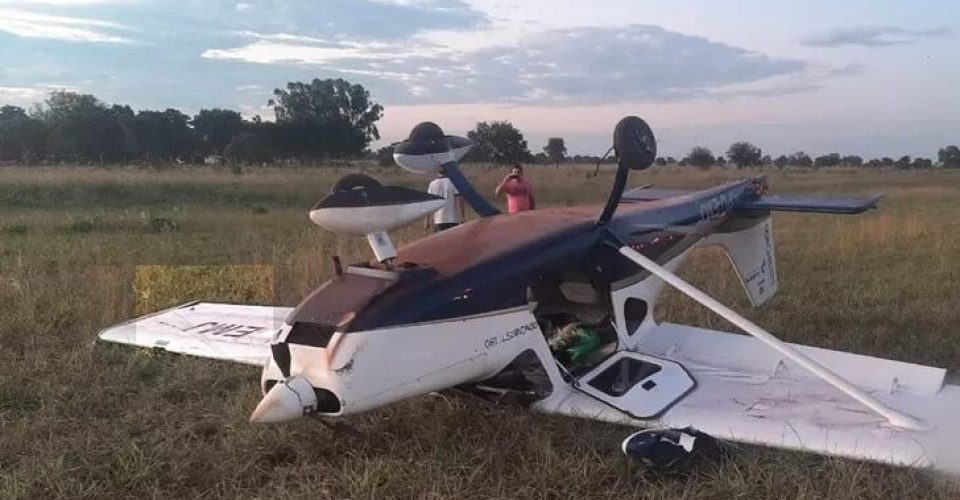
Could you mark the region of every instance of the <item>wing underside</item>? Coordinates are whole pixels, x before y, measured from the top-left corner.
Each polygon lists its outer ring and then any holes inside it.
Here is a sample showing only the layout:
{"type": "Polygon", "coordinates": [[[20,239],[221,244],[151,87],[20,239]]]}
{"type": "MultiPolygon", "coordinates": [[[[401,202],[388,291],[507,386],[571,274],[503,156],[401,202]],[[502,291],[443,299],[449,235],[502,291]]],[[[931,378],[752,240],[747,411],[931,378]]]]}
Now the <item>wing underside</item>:
{"type": "Polygon", "coordinates": [[[931,367],[811,347],[795,346],[810,357],[829,366],[839,374],[884,402],[921,420],[924,426],[922,430],[905,430],[890,426],[883,418],[816,378],[751,337],[672,324],[663,324],[648,334],[638,347],[639,352],[682,365],[695,381],[696,387],[655,419],[633,420],[588,396],[575,391],[558,406],[540,409],[548,412],[645,426],[679,428],[691,426],[719,438],[734,441],[912,466],[932,466],[945,470],[960,470],[960,433],[954,419],[960,412],[960,386],[944,385],[945,370],[931,367]]]}
{"type": "Polygon", "coordinates": [[[292,308],[285,307],[241,305],[196,302],[182,305],[128,321],[108,328],[100,332],[99,337],[103,341],[143,347],[158,348],[175,353],[261,366],[270,355],[270,341],[292,308]]]}

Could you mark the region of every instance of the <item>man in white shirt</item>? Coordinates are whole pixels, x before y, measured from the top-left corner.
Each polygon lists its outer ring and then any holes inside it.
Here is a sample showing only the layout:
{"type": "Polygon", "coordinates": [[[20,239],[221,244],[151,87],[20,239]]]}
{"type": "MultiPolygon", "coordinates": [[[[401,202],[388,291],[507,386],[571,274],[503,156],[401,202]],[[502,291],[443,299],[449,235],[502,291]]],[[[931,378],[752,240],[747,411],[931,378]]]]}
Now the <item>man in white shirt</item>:
{"type": "MultiPolygon", "coordinates": [[[[433,214],[432,220],[435,231],[439,232],[457,226],[463,221],[464,215],[464,202],[462,197],[446,174],[442,168],[437,172],[437,178],[429,183],[428,193],[444,198],[445,204],[433,214]]],[[[426,220],[426,227],[430,227],[431,217],[426,220]]]]}

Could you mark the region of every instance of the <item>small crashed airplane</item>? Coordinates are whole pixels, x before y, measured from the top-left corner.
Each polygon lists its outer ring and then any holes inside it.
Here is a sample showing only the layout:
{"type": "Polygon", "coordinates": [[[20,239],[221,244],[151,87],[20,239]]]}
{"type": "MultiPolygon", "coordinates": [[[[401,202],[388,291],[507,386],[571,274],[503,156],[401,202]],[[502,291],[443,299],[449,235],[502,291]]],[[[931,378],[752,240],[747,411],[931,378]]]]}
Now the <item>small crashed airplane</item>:
{"type": "Polygon", "coordinates": [[[625,452],[666,440],[689,451],[695,435],[896,464],[959,471],[960,386],[945,383],[945,369],[786,343],[678,277],[674,272],[695,248],[714,244],[724,248],[751,302],[758,307],[769,300],[779,288],[771,220],[773,210],[852,215],[875,207],[879,198],[828,198],[769,195],[764,178],[750,178],[691,193],[644,188],[624,192],[629,171],[650,167],[656,154],[655,136],[643,119],[627,116],[614,129],[614,149],[619,162],[613,189],[604,207],[566,207],[502,215],[476,192],[457,166],[471,142],[445,133],[432,122],[421,123],[396,148],[395,161],[416,174],[444,171],[481,218],[395,249],[387,233],[435,212],[444,200],[409,188],[385,186],[359,173],[345,177],[309,213],[311,221],[335,233],[366,236],[377,260],[342,268],[336,260],[336,276],[312,292],[295,308],[192,302],[102,330],[101,340],[262,366],[262,400],[251,415],[251,422],[282,422],[308,416],[326,419],[358,413],[431,392],[455,388],[498,401],[526,405],[537,411],[668,430],[665,434],[638,433],[623,443],[625,452]],[[655,321],[653,311],[666,283],[738,326],[747,336],[655,321]]]}

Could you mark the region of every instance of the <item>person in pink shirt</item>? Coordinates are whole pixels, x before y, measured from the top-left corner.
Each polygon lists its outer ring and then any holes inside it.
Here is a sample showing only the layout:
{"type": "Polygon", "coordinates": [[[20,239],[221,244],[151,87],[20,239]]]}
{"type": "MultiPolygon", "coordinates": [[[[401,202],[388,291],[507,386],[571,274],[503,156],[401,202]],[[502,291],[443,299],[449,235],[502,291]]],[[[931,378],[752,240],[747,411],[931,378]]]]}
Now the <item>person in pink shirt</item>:
{"type": "Polygon", "coordinates": [[[512,214],[528,210],[535,210],[535,201],[532,184],[523,177],[523,168],[519,165],[514,165],[510,174],[505,177],[496,188],[495,192],[497,196],[504,192],[507,197],[508,213],[512,214]]]}

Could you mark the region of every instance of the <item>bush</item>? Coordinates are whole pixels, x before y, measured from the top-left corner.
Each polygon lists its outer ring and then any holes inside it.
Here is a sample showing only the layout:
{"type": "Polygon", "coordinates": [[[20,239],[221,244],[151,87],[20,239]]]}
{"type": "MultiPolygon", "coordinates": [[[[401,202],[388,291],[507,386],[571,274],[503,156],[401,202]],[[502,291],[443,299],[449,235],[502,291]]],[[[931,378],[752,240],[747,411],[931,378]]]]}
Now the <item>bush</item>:
{"type": "Polygon", "coordinates": [[[83,217],[71,219],[68,229],[70,232],[81,233],[89,233],[103,228],[102,220],[98,217],[94,216],[95,217],[83,217]]]}
{"type": "Polygon", "coordinates": [[[715,159],[711,151],[707,148],[698,146],[691,149],[691,151],[682,163],[705,169],[713,165],[715,161],[715,159]]]}
{"type": "Polygon", "coordinates": [[[158,233],[174,231],[178,228],[178,224],[173,219],[152,214],[141,213],[141,221],[144,227],[149,231],[154,233],[158,233]]]}
{"type": "Polygon", "coordinates": [[[0,224],[0,233],[11,235],[25,235],[28,231],[28,227],[23,224],[0,224]]]}

